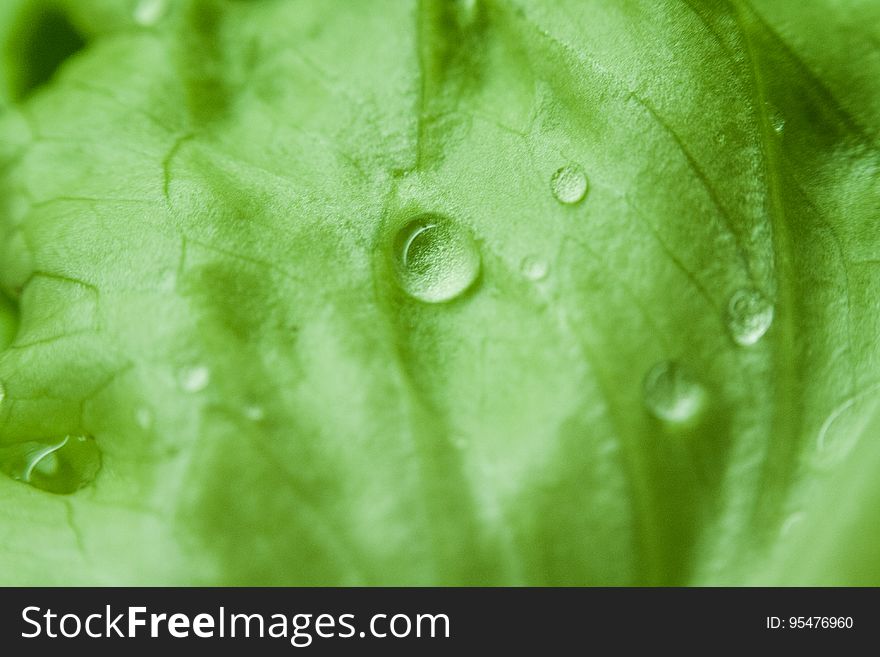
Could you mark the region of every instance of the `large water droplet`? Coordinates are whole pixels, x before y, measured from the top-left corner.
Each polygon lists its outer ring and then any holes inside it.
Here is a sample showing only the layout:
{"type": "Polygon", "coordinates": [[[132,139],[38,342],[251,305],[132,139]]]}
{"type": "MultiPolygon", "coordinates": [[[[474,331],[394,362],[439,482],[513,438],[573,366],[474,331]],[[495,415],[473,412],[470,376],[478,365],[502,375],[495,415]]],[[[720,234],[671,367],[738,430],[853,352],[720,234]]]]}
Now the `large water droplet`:
{"type": "Polygon", "coordinates": [[[588,180],[583,170],[578,165],[566,165],[557,170],[553,175],[551,179],[551,189],[553,194],[558,201],[565,204],[574,204],[580,202],[586,195],[588,188],[588,180]]]}
{"type": "Polygon", "coordinates": [[[700,411],[705,401],[706,393],[704,388],[684,365],[672,360],[666,360],[658,363],[649,370],[645,377],[643,384],[644,403],[649,412],[657,418],[668,422],[681,423],[693,419],[700,411]]]}
{"type": "Polygon", "coordinates": [[[528,256],[521,262],[521,271],[527,278],[533,281],[539,281],[546,277],[549,269],[546,261],[532,256],[528,256]]]}
{"type": "Polygon", "coordinates": [[[45,491],[57,494],[70,494],[92,483],[101,467],[101,451],[92,437],[80,436],[67,436],[54,442],[41,442],[33,441],[0,447],[0,469],[14,479],[45,491]]]}
{"type": "Polygon", "coordinates": [[[183,369],[179,375],[180,385],[184,391],[193,393],[202,391],[206,388],[210,380],[210,372],[208,368],[204,366],[195,366],[183,369]]]}
{"type": "Polygon", "coordinates": [[[742,289],[734,293],[729,300],[727,311],[727,326],[733,340],[740,346],[750,346],[759,341],[773,323],[774,309],[770,301],[757,290],[753,289],[742,289]]]}
{"type": "Polygon", "coordinates": [[[480,254],[474,240],[466,229],[439,215],[423,214],[411,220],[397,234],[394,242],[395,268],[402,288],[410,295],[422,301],[432,303],[449,301],[463,294],[476,281],[480,268],[480,254]]]}

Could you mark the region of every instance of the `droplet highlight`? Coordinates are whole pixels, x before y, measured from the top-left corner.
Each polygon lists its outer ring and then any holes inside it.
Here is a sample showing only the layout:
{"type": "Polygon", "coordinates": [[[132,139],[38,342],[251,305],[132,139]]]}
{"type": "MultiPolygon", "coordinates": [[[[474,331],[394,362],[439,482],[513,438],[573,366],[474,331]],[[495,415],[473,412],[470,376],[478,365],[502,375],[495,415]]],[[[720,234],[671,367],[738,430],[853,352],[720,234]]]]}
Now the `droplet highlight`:
{"type": "Polygon", "coordinates": [[[262,406],[254,405],[249,405],[244,407],[243,411],[246,418],[254,422],[259,422],[265,419],[265,411],[262,406]]]}
{"type": "Polygon", "coordinates": [[[479,13],[479,7],[478,0],[455,0],[454,3],[459,25],[465,27],[474,23],[479,13]]]}
{"type": "Polygon", "coordinates": [[[439,215],[433,214],[423,214],[409,221],[397,234],[394,241],[394,252],[395,268],[401,288],[414,298],[427,303],[439,303],[449,301],[460,296],[474,284],[480,271],[481,260],[478,248],[468,230],[439,215]]]}
{"type": "Polygon", "coordinates": [[[736,344],[747,347],[755,344],[761,339],[771,326],[774,315],[774,306],[760,291],[753,289],[740,289],[731,296],[728,305],[726,322],[730,335],[736,344]]]}
{"type": "Polygon", "coordinates": [[[826,417],[818,431],[813,462],[818,468],[826,468],[838,465],[850,457],[858,443],[865,437],[871,435],[872,422],[880,408],[880,384],[875,383],[842,401],[826,417]]]}
{"type": "Polygon", "coordinates": [[[135,420],[140,428],[146,431],[152,429],[154,422],[154,417],[153,413],[149,408],[141,407],[135,412],[135,420]]]}
{"type": "Polygon", "coordinates": [[[32,441],[0,447],[0,469],[11,478],[41,490],[56,494],[71,494],[92,483],[100,470],[102,462],[101,452],[95,440],[89,436],[78,435],[64,437],[56,441],[48,442],[32,441]]]}
{"type": "Polygon", "coordinates": [[[768,124],[776,134],[782,133],[785,127],[785,118],[776,106],[769,102],[765,102],[764,106],[768,124]]]}
{"type": "Polygon", "coordinates": [[[534,281],[538,281],[543,279],[547,276],[549,269],[547,262],[539,258],[533,256],[529,256],[524,258],[521,264],[521,270],[524,276],[530,280],[534,281]]]}
{"type": "Polygon", "coordinates": [[[782,523],[780,527],[780,535],[784,537],[792,534],[795,529],[804,522],[805,516],[806,514],[802,511],[796,511],[787,517],[782,523]]]}
{"type": "Polygon", "coordinates": [[[188,367],[180,372],[180,384],[182,389],[187,392],[194,393],[204,390],[210,382],[210,372],[207,367],[202,366],[188,367]]]}
{"type": "Polygon", "coordinates": [[[656,364],[647,372],[643,384],[643,393],[644,403],[648,411],[658,419],[672,423],[683,423],[695,418],[705,403],[706,391],[693,374],[681,363],[667,359],[656,364]]]}
{"type": "Polygon", "coordinates": [[[149,27],[157,24],[164,16],[167,10],[167,0],[140,0],[136,6],[133,13],[133,17],[136,23],[145,27],[149,27]]]}
{"type": "Polygon", "coordinates": [[[575,204],[583,200],[587,193],[588,189],[588,180],[582,168],[577,165],[566,165],[557,170],[553,175],[551,179],[551,189],[554,196],[560,203],[567,204],[575,204]]]}
{"type": "Polygon", "coordinates": [[[780,113],[775,113],[771,118],[771,124],[773,129],[777,134],[782,133],[785,127],[785,120],[780,113]]]}

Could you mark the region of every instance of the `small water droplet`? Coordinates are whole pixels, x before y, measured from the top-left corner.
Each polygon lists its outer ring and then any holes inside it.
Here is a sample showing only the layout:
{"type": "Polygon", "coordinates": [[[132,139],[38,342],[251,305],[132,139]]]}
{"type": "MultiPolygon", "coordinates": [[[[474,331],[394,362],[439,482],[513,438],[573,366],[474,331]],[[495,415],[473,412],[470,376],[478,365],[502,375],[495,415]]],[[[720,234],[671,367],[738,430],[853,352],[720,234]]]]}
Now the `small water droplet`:
{"type": "Polygon", "coordinates": [[[177,272],[172,269],[166,269],[156,273],[156,290],[160,292],[170,292],[174,290],[177,283],[177,272]]]}
{"type": "Polygon", "coordinates": [[[846,460],[863,437],[870,435],[871,424],[880,406],[880,384],[876,383],[865,388],[841,402],[827,416],[818,431],[816,442],[816,452],[812,462],[818,467],[825,468],[837,465],[846,460]]]}
{"type": "Polygon", "coordinates": [[[769,102],[765,102],[764,104],[767,120],[770,126],[776,133],[780,133],[784,130],[785,124],[785,118],[776,106],[769,102]]]}
{"type": "Polygon", "coordinates": [[[742,289],[735,292],[731,297],[728,304],[726,321],[732,339],[740,346],[750,346],[758,342],[771,326],[774,315],[774,307],[770,302],[760,291],[753,289],[742,289]]]}
{"type": "Polygon", "coordinates": [[[254,405],[249,405],[244,408],[244,413],[245,417],[252,421],[257,422],[262,421],[265,417],[265,413],[264,409],[260,406],[254,405]]]}
{"type": "Polygon", "coordinates": [[[193,393],[202,391],[206,388],[210,380],[210,372],[207,367],[201,366],[194,366],[182,370],[180,374],[180,384],[184,391],[193,393]]]}
{"type": "Polygon", "coordinates": [[[583,170],[578,165],[566,165],[557,170],[553,175],[551,179],[551,189],[553,194],[558,201],[564,204],[575,204],[581,201],[585,196],[588,190],[588,180],[583,170]]]}
{"type": "Polygon", "coordinates": [[[705,401],[706,392],[704,388],[684,365],[672,360],[658,362],[646,374],[643,384],[644,403],[650,413],[659,419],[669,422],[682,423],[695,417],[701,409],[705,401]]]}
{"type": "Polygon", "coordinates": [[[620,447],[615,439],[605,439],[599,443],[598,454],[605,456],[610,456],[615,454],[620,451],[620,447]]]}
{"type": "Polygon", "coordinates": [[[1,380],[0,383],[0,405],[5,400],[6,396],[6,390],[5,386],[1,380]]]}
{"type": "Polygon", "coordinates": [[[139,427],[144,430],[148,430],[152,428],[154,420],[153,414],[151,410],[145,407],[141,407],[136,411],[135,416],[136,421],[139,427]]]}
{"type": "Polygon", "coordinates": [[[458,21],[460,25],[465,27],[473,23],[478,15],[479,9],[478,0],[456,0],[455,5],[457,9],[458,21]]]}
{"type": "Polygon", "coordinates": [[[463,294],[476,281],[480,268],[480,253],[468,230],[437,214],[423,214],[411,220],[397,234],[394,242],[395,268],[402,288],[413,297],[425,302],[434,303],[449,301],[463,294]]]}
{"type": "Polygon", "coordinates": [[[68,436],[53,442],[40,442],[34,441],[10,445],[0,448],[0,469],[12,478],[44,491],[59,494],[70,494],[92,483],[101,467],[101,451],[92,437],[81,436],[68,436]]]}
{"type": "Polygon", "coordinates": [[[140,0],[136,6],[133,15],[135,22],[142,26],[149,27],[158,23],[164,16],[168,8],[166,0],[140,0]]]}
{"type": "Polygon", "coordinates": [[[805,513],[801,511],[796,511],[786,518],[784,522],[781,524],[780,531],[780,536],[786,536],[792,533],[792,532],[798,525],[802,524],[805,518],[805,513]]]}
{"type": "Polygon", "coordinates": [[[771,118],[771,122],[773,129],[776,133],[780,133],[784,131],[785,125],[785,120],[780,114],[776,113],[771,118]]]}
{"type": "Polygon", "coordinates": [[[527,256],[521,264],[521,271],[527,278],[533,281],[537,281],[545,278],[548,272],[548,264],[544,260],[531,256],[527,256]]]}

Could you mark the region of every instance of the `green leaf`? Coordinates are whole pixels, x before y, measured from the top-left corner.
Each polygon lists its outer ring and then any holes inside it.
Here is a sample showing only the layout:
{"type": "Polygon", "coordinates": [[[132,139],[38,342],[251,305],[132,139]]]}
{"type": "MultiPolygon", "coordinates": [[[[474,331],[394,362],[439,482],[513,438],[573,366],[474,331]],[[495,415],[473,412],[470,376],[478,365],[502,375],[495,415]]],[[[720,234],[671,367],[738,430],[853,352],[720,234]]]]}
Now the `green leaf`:
{"type": "Polygon", "coordinates": [[[810,3],[685,1],[281,0],[15,0],[0,12],[0,286],[0,463],[0,559],[1,584],[665,585],[748,584],[879,584],[880,376],[880,5],[872,0],[823,0],[810,3]]]}

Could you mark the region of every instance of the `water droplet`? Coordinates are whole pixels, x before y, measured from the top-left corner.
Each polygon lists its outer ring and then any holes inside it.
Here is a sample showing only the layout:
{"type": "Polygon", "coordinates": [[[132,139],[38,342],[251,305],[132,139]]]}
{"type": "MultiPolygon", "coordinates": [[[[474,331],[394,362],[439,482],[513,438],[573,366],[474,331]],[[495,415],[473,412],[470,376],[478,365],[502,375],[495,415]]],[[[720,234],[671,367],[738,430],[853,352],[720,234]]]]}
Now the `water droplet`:
{"type": "Polygon", "coordinates": [[[424,302],[435,303],[449,301],[459,296],[472,286],[477,278],[480,268],[480,253],[469,231],[436,214],[423,214],[408,222],[397,234],[394,244],[396,271],[402,287],[408,294],[424,302]]]}
{"type": "Polygon", "coordinates": [[[5,399],[6,395],[6,391],[5,386],[1,380],[0,383],[0,405],[5,399]]]}
{"type": "Polygon", "coordinates": [[[180,374],[180,384],[184,391],[193,393],[202,391],[206,388],[210,380],[210,372],[207,367],[201,366],[196,366],[182,370],[180,374]]]}
{"type": "Polygon", "coordinates": [[[166,0],[140,0],[136,6],[133,15],[135,22],[142,26],[149,27],[158,23],[164,16],[168,7],[166,0]]]}
{"type": "Polygon", "coordinates": [[[527,278],[533,281],[537,281],[545,278],[548,272],[548,264],[543,260],[532,256],[528,256],[523,261],[521,265],[521,271],[527,278]]]}
{"type": "Polygon", "coordinates": [[[156,273],[156,290],[162,292],[171,292],[174,290],[177,283],[177,272],[172,269],[166,269],[156,273]]]}
{"type": "Polygon", "coordinates": [[[785,124],[785,119],[784,117],[776,106],[769,102],[765,102],[764,104],[767,120],[770,126],[776,133],[780,133],[784,130],[785,124]]]}
{"type": "Polygon", "coordinates": [[[727,311],[727,326],[733,340],[740,346],[750,346],[758,342],[771,326],[774,315],[774,307],[767,298],[756,289],[742,289],[735,292],[729,300],[727,311]]]}
{"type": "Polygon", "coordinates": [[[54,442],[39,442],[35,441],[15,444],[0,448],[0,469],[12,478],[44,491],[59,494],[70,494],[92,483],[101,467],[101,452],[94,439],[87,436],[67,436],[54,442]]]}
{"type": "Polygon", "coordinates": [[[458,17],[458,21],[461,26],[466,27],[474,22],[479,12],[478,0],[457,0],[455,3],[458,17]]]}
{"type": "Polygon", "coordinates": [[[784,131],[785,125],[785,120],[780,114],[776,113],[771,117],[771,124],[773,129],[776,133],[780,133],[784,131]]]}
{"type": "Polygon", "coordinates": [[[154,417],[152,411],[146,407],[142,407],[137,410],[135,414],[135,418],[138,425],[142,430],[149,430],[153,427],[154,417]]]}
{"type": "Polygon", "coordinates": [[[265,413],[264,409],[260,406],[254,405],[249,405],[244,408],[244,413],[245,417],[252,421],[257,422],[262,421],[265,417],[265,413]]]}
{"type": "Polygon", "coordinates": [[[684,365],[672,360],[666,360],[656,364],[646,374],[643,384],[644,403],[650,413],[659,419],[670,422],[681,423],[694,418],[701,409],[705,401],[706,392],[704,388],[684,365]]]}
{"type": "Polygon", "coordinates": [[[588,190],[588,181],[586,176],[582,169],[576,165],[566,165],[557,170],[553,175],[551,179],[551,189],[553,194],[558,201],[565,204],[574,204],[580,202],[585,196],[588,190]]]}
{"type": "Polygon", "coordinates": [[[813,459],[814,464],[821,468],[837,465],[849,457],[863,436],[870,435],[872,421],[880,407],[880,384],[875,383],[846,399],[835,407],[828,415],[819,429],[816,440],[816,453],[813,459]]]}
{"type": "Polygon", "coordinates": [[[786,518],[780,527],[780,536],[788,536],[798,525],[802,524],[805,518],[805,513],[801,511],[796,511],[786,518]]]}

